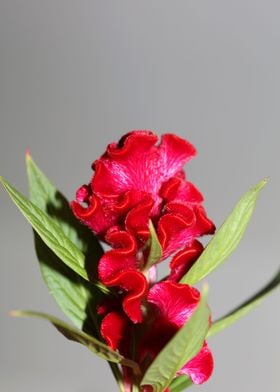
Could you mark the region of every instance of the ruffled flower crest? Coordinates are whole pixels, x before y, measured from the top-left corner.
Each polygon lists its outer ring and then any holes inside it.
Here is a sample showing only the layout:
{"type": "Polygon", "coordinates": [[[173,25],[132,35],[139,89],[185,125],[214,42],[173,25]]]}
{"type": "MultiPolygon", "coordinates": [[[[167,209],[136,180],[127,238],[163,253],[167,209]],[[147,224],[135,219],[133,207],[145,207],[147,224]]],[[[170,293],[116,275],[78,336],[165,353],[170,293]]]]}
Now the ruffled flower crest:
{"type": "Polygon", "coordinates": [[[133,131],[124,136],[118,143],[113,143],[108,146],[106,151],[92,166],[95,172],[90,183],[81,187],[76,193],[76,201],[72,201],[72,208],[75,215],[106,242],[106,232],[114,226],[119,226],[133,234],[140,245],[146,242],[149,237],[148,222],[150,218],[154,223],[164,251],[164,258],[190,243],[195,237],[214,232],[214,225],[207,217],[205,212],[201,205],[203,197],[194,185],[185,179],[183,168],[186,162],[196,155],[196,150],[190,143],[173,134],[164,134],[160,142],[156,134],[150,131],[133,131]]]}
{"type": "MultiPolygon", "coordinates": [[[[213,233],[216,227],[207,216],[202,204],[203,196],[195,186],[187,180],[183,169],[185,164],[196,155],[196,150],[189,142],[173,134],[164,134],[160,140],[155,133],[145,130],[131,132],[122,137],[119,142],[109,144],[104,154],[92,164],[94,173],[89,183],[80,187],[76,194],[76,200],[71,203],[72,210],[77,218],[86,225],[103,241],[111,247],[101,258],[98,263],[98,276],[101,282],[109,288],[114,295],[109,297],[98,306],[98,313],[100,317],[100,333],[109,347],[120,352],[123,356],[135,359],[143,373],[162,349],[183,325],[187,322],[198,305],[200,298],[200,292],[194,288],[178,283],[195,262],[203,251],[203,245],[197,240],[200,236],[213,233]],[[162,250],[162,256],[157,262],[162,261],[171,256],[169,276],[162,282],[155,283],[156,265],[146,268],[150,250],[150,235],[149,222],[151,222],[162,250]],[[134,339],[134,349],[131,353],[130,340],[134,339]]],[[[178,371],[177,375],[187,374],[195,384],[201,384],[209,378],[213,369],[213,357],[205,341],[203,346],[198,354],[178,371]]],[[[123,378],[129,392],[133,383],[133,376],[129,368],[123,368],[123,378]]],[[[150,391],[150,386],[144,386],[143,391],[150,391]]]]}
{"type": "Polygon", "coordinates": [[[183,172],[183,168],[186,162],[195,156],[196,150],[190,143],[173,134],[164,134],[160,141],[155,133],[149,131],[135,131],[127,134],[117,143],[113,143],[108,146],[106,152],[92,164],[94,174],[89,185],[84,185],[77,191],[76,200],[71,203],[74,214],[96,234],[113,248],[101,258],[98,267],[99,279],[109,287],[116,286],[124,291],[123,302],[123,309],[134,323],[141,322],[141,303],[145,297],[148,287],[148,283],[141,271],[145,266],[145,258],[148,251],[143,252],[144,247],[150,235],[148,224],[150,219],[153,223],[163,251],[163,260],[179,249],[184,250],[171,261],[171,280],[178,280],[191,265],[192,260],[198,255],[196,237],[214,232],[214,225],[207,217],[202,205],[203,197],[194,185],[186,180],[183,172]],[[187,256],[183,258],[182,253],[187,256]]]}

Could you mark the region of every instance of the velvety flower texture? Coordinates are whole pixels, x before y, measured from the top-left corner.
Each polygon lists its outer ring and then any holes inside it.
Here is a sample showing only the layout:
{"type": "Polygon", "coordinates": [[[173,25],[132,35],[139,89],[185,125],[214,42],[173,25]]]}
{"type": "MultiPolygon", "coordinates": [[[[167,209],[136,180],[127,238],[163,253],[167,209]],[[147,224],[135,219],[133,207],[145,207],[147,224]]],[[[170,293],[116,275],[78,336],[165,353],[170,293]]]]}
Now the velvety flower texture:
{"type": "MultiPolygon", "coordinates": [[[[199,302],[200,294],[195,288],[178,283],[203,251],[203,245],[197,240],[200,236],[213,233],[216,227],[207,216],[202,204],[203,197],[196,187],[186,179],[183,169],[186,162],[196,155],[196,150],[190,143],[173,134],[165,134],[159,139],[157,135],[150,131],[132,131],[121,138],[119,142],[110,144],[105,152],[92,166],[94,173],[90,183],[79,188],[76,194],[76,200],[71,203],[72,209],[77,218],[90,228],[103,241],[111,247],[100,259],[98,265],[98,279],[112,291],[113,295],[105,299],[98,307],[100,318],[100,333],[109,346],[123,355],[137,361],[143,374],[149,365],[173,336],[189,319],[199,302]],[[147,263],[150,250],[150,237],[149,222],[152,222],[162,250],[162,256],[158,263],[171,255],[170,272],[163,282],[156,283],[156,265],[148,268],[147,263]]],[[[179,374],[187,374],[194,383],[201,384],[209,378],[213,369],[213,359],[206,341],[200,352],[180,369],[179,374]]],[[[123,375],[126,392],[132,392],[133,376],[129,368],[123,367],[123,375]]],[[[148,385],[143,392],[150,390],[148,385]]]]}
{"type": "Polygon", "coordinates": [[[148,227],[149,219],[153,223],[163,251],[162,261],[175,252],[180,251],[173,258],[170,264],[171,271],[170,280],[179,281],[197,258],[203,249],[202,245],[195,239],[200,236],[213,233],[215,229],[214,225],[207,217],[202,205],[203,197],[196,187],[184,177],[183,167],[188,160],[195,156],[196,150],[189,142],[173,134],[164,134],[160,141],[157,135],[150,131],[132,131],[120,139],[118,143],[109,144],[105,153],[92,164],[94,174],[89,185],[84,185],[77,191],[76,200],[72,202],[72,209],[77,218],[92,229],[92,231],[113,248],[103,256],[98,267],[99,278],[107,287],[116,286],[127,292],[123,302],[124,309],[133,322],[141,322],[142,318],[140,305],[147,291],[147,283],[140,271],[144,271],[148,253],[145,247],[150,235],[148,227]],[[135,284],[131,284],[132,270],[134,275],[135,284]]]}
{"type": "Polygon", "coordinates": [[[157,135],[150,131],[135,131],[127,134],[117,143],[113,143],[108,146],[106,151],[92,166],[95,172],[90,183],[81,187],[77,192],[77,200],[72,203],[73,210],[77,217],[87,225],[98,235],[106,241],[106,233],[113,227],[122,227],[134,236],[139,244],[146,242],[149,237],[148,222],[150,218],[154,222],[164,253],[164,259],[177,250],[191,243],[194,238],[204,234],[212,233],[214,229],[213,223],[208,219],[202,206],[203,196],[191,182],[186,181],[183,169],[184,164],[196,155],[196,150],[189,142],[172,134],[164,134],[159,142],[157,135]],[[84,202],[86,206],[79,204],[84,202]]]}

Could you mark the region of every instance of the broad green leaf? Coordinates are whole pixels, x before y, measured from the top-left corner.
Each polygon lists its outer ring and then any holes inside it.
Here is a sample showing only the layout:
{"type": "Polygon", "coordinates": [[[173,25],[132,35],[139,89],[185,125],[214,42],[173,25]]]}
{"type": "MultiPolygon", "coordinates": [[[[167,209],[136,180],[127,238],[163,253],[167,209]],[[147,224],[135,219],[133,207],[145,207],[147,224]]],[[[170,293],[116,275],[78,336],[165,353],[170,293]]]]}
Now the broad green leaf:
{"type": "Polygon", "coordinates": [[[190,378],[185,375],[181,375],[173,380],[170,386],[170,388],[171,392],[179,392],[183,391],[189,387],[193,385],[193,384],[190,378]]]}
{"type": "MultiPolygon", "coordinates": [[[[8,193],[11,198],[38,234],[46,244],[65,264],[83,278],[89,280],[87,272],[85,268],[85,256],[77,247],[63,232],[63,230],[46,214],[13,187],[2,177],[0,177],[0,181],[8,193]]],[[[106,292],[109,290],[100,283],[96,283],[100,289],[106,292]]]]}
{"type": "MultiPolygon", "coordinates": [[[[42,275],[47,286],[50,292],[62,310],[79,329],[89,330],[93,330],[94,326],[91,322],[92,315],[91,308],[92,302],[96,300],[98,296],[98,292],[94,286],[82,278],[62,262],[56,255],[42,240],[35,232],[34,234],[36,251],[40,266],[42,275]]],[[[102,253],[102,249],[92,233],[76,219],[73,215],[68,202],[65,198],[55,187],[42,172],[34,162],[29,154],[26,154],[26,161],[31,201],[54,220],[64,233],[90,260],[94,268],[102,253]]]]}
{"type": "Polygon", "coordinates": [[[204,251],[193,266],[181,280],[181,283],[193,285],[205,277],[222,264],[225,260],[235,249],[239,243],[242,237],[253,212],[260,191],[268,181],[265,178],[243,195],[229,216],[211,240],[204,251]]]}
{"type": "Polygon", "coordinates": [[[102,358],[108,361],[121,364],[132,368],[139,372],[138,365],[134,361],[124,358],[123,356],[109,348],[107,345],[93,337],[85,333],[50,315],[44,313],[31,311],[24,311],[16,310],[18,311],[13,311],[9,314],[14,317],[34,317],[43,319],[47,320],[53,324],[59,332],[60,332],[68,339],[79,343],[85,346],[90,350],[102,358]]]}
{"type": "Polygon", "coordinates": [[[153,392],[162,392],[169,386],[176,374],[182,367],[186,363],[196,356],[202,347],[205,338],[209,329],[209,309],[206,303],[206,295],[204,290],[201,300],[196,310],[186,324],[181,328],[179,330],[171,340],[158,355],[147,370],[141,382],[141,385],[153,385],[153,392]]]}
{"type": "Polygon", "coordinates": [[[162,249],[152,222],[150,220],[149,224],[150,236],[151,236],[150,241],[150,251],[145,268],[145,269],[149,269],[149,268],[160,260],[162,256],[162,249]]]}
{"type": "Polygon", "coordinates": [[[208,337],[212,336],[216,334],[234,323],[239,319],[258,306],[269,293],[280,285],[280,269],[272,280],[264,287],[254,295],[242,304],[225,316],[221,318],[214,322],[211,328],[208,333],[208,337]]]}

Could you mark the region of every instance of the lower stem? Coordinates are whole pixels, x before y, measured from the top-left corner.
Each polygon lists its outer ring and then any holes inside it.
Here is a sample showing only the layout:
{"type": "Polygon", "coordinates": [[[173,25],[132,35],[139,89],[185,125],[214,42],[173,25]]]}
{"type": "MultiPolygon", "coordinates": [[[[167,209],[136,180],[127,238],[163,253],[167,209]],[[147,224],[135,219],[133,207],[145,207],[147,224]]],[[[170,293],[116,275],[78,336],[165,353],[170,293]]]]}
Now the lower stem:
{"type": "Polygon", "coordinates": [[[119,388],[120,392],[125,392],[125,388],[124,386],[121,372],[117,364],[115,363],[109,362],[109,365],[111,369],[117,383],[119,388]]]}

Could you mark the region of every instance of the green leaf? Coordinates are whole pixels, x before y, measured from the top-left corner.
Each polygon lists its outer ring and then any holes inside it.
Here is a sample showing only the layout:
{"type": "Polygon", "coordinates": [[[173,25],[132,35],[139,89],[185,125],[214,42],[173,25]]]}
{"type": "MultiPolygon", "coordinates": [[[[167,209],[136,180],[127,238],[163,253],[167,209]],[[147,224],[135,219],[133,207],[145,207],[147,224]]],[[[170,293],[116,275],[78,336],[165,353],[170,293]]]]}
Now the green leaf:
{"type": "Polygon", "coordinates": [[[84,267],[85,262],[85,258],[83,254],[64,234],[61,228],[47,215],[35,205],[8,183],[4,178],[0,177],[0,181],[13,201],[35,230],[43,240],[54,252],[61,259],[73,270],[88,281],[88,277],[84,267]]]}
{"type": "Polygon", "coordinates": [[[189,377],[185,375],[181,375],[181,376],[176,377],[172,382],[170,386],[170,391],[173,392],[179,392],[183,391],[189,387],[193,385],[193,383],[189,377]]]}
{"type": "Polygon", "coordinates": [[[161,245],[159,241],[154,227],[152,221],[149,221],[149,225],[150,235],[151,236],[150,241],[150,251],[146,264],[145,268],[146,270],[159,261],[162,257],[162,250],[161,245]]]}
{"type": "Polygon", "coordinates": [[[65,235],[84,253],[88,252],[89,250],[93,252],[92,257],[96,258],[96,262],[103,253],[103,249],[94,235],[87,227],[81,224],[73,214],[70,208],[68,200],[65,197],[51,182],[35,163],[29,153],[26,156],[26,163],[29,186],[30,199],[38,207],[52,218],[62,229],[65,235]]]}
{"type": "Polygon", "coordinates": [[[85,333],[50,315],[44,313],[31,311],[24,311],[16,310],[18,311],[13,311],[9,314],[14,317],[34,317],[44,319],[50,321],[56,328],[60,332],[68,339],[79,343],[85,346],[90,350],[102,358],[108,361],[121,364],[132,368],[136,371],[139,372],[138,365],[134,361],[124,358],[123,356],[109,348],[107,345],[93,337],[85,333]]]}
{"type": "Polygon", "coordinates": [[[270,292],[279,286],[280,282],[280,269],[270,282],[254,295],[242,304],[232,311],[225,316],[221,318],[214,322],[211,328],[208,333],[208,337],[212,336],[216,334],[234,323],[239,319],[245,315],[259,305],[270,292]]]}
{"type": "Polygon", "coordinates": [[[198,306],[193,314],[186,324],[181,328],[179,330],[171,340],[162,350],[155,359],[147,370],[140,385],[153,385],[153,392],[162,392],[169,386],[176,374],[182,367],[186,363],[196,356],[202,347],[209,328],[209,309],[206,303],[206,294],[204,289],[202,297],[198,306]]]}
{"type": "MultiPolygon", "coordinates": [[[[50,292],[62,310],[71,321],[80,329],[91,331],[95,329],[96,321],[91,310],[99,295],[98,290],[91,284],[82,278],[61,261],[56,255],[42,240],[35,232],[35,246],[43,278],[50,292]],[[95,325],[92,325],[92,318],[95,325]]],[[[64,233],[86,256],[94,267],[102,254],[102,248],[92,233],[76,219],[73,215],[68,202],[65,198],[55,187],[42,172],[34,162],[29,154],[26,154],[26,161],[31,201],[44,212],[51,216],[64,233]]]]}
{"type": "MultiPolygon", "coordinates": [[[[89,280],[87,272],[85,268],[85,256],[77,247],[63,232],[63,230],[46,214],[13,187],[2,177],[0,177],[0,181],[14,202],[38,234],[50,249],[70,268],[83,278],[89,280]]],[[[102,290],[107,293],[109,291],[102,284],[97,282],[96,285],[102,290]]]]}
{"type": "Polygon", "coordinates": [[[242,237],[253,212],[260,191],[267,182],[267,178],[261,181],[254,187],[244,194],[224,223],[216,233],[204,251],[193,266],[181,280],[181,283],[193,285],[209,274],[223,263],[226,259],[235,249],[239,243],[242,237]]]}

